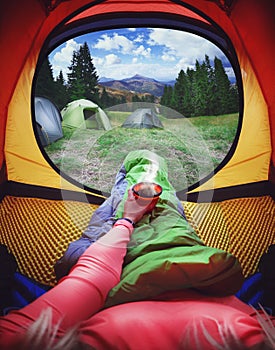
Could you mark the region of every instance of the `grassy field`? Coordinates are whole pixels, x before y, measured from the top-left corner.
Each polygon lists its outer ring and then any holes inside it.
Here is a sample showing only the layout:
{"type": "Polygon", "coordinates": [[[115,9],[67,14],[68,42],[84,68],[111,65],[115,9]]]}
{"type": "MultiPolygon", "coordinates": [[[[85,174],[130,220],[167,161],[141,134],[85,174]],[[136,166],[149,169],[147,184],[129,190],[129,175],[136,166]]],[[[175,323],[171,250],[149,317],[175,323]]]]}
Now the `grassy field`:
{"type": "Polygon", "coordinates": [[[167,161],[170,181],[176,190],[180,190],[198,181],[211,172],[224,158],[228,152],[235,137],[238,121],[238,114],[177,119],[168,119],[160,117],[165,129],[128,129],[120,127],[129,114],[128,112],[108,112],[113,130],[108,131],[87,129],[83,130],[64,129],[64,138],[45,148],[48,155],[59,168],[74,179],[96,189],[107,192],[111,190],[117,172],[126,156],[130,151],[140,149],[148,149],[160,155],[167,161]]]}

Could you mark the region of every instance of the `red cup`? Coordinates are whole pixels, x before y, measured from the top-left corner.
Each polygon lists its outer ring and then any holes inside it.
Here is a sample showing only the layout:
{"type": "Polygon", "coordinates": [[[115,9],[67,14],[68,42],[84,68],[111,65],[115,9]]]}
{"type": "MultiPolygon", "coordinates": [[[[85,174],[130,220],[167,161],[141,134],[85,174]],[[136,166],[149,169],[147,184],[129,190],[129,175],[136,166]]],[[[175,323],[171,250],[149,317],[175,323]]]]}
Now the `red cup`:
{"type": "Polygon", "coordinates": [[[138,201],[138,203],[142,206],[148,206],[148,211],[145,213],[150,213],[154,208],[157,203],[160,196],[162,192],[162,187],[158,184],[150,182],[142,182],[135,184],[132,188],[133,194],[138,201]]]}
{"type": "Polygon", "coordinates": [[[162,187],[158,184],[150,182],[141,182],[136,184],[132,187],[132,188],[134,196],[137,198],[145,200],[149,200],[158,199],[160,196],[162,192],[162,187]]]}

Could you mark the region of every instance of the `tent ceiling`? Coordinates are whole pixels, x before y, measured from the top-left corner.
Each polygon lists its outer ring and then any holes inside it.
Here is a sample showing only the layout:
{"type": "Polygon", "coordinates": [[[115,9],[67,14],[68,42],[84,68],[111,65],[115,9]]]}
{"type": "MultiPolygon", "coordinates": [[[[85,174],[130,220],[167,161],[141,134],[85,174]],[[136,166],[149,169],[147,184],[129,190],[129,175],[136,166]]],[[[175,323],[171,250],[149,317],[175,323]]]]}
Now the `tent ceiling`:
{"type": "Polygon", "coordinates": [[[76,15],[56,28],[52,33],[45,49],[47,53],[54,49],[55,47],[72,38],[88,32],[99,30],[105,30],[126,27],[156,27],[171,28],[190,32],[201,36],[213,42],[223,50],[230,60],[236,64],[237,60],[231,43],[227,36],[217,25],[213,25],[206,17],[199,14],[186,7],[186,4],[175,5],[172,0],[165,14],[162,9],[155,11],[163,1],[158,1],[158,6],[153,6],[151,10],[147,5],[145,12],[138,6],[133,8],[133,2],[125,3],[123,7],[118,6],[114,12],[114,8],[108,10],[108,4],[113,2],[108,1],[103,11],[98,12],[96,6],[92,6],[76,15]]]}
{"type": "Polygon", "coordinates": [[[152,27],[157,27],[170,28],[188,31],[202,36],[212,41],[219,46],[222,50],[227,51],[230,49],[229,40],[225,38],[225,35],[218,31],[217,28],[206,22],[188,17],[183,17],[178,15],[172,14],[168,16],[158,12],[140,13],[139,12],[133,13],[122,12],[118,15],[110,14],[99,15],[90,17],[81,18],[76,21],[70,22],[58,28],[59,29],[52,34],[49,44],[49,49],[53,48],[71,38],[81,35],[90,31],[103,30],[126,27],[143,27],[147,26],[152,27]]]}

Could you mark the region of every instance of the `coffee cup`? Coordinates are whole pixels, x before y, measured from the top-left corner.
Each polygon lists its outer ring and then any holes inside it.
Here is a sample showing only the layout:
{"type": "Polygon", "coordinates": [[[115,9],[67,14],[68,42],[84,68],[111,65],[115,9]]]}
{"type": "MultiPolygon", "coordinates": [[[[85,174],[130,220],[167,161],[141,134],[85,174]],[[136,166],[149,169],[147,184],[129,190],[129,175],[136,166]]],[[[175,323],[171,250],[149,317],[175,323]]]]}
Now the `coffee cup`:
{"type": "Polygon", "coordinates": [[[155,203],[157,202],[162,192],[162,188],[159,184],[151,182],[145,181],[144,182],[140,182],[134,185],[132,188],[133,193],[136,198],[141,201],[146,201],[148,204],[148,201],[155,203]]]}

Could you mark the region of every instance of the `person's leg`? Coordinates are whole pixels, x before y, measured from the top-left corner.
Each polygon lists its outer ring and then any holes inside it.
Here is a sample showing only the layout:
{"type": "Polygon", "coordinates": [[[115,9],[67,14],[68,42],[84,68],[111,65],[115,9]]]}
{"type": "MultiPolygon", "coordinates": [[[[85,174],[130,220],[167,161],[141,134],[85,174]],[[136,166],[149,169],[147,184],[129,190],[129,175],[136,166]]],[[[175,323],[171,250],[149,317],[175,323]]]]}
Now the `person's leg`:
{"type": "Polygon", "coordinates": [[[87,227],[79,239],[70,243],[62,258],[58,260],[54,266],[56,277],[58,281],[63,277],[67,275],[71,269],[77,262],[79,258],[88,247],[111,229],[114,222],[114,217],[119,204],[123,197],[127,187],[127,182],[125,178],[126,172],[123,164],[116,175],[115,183],[112,189],[110,197],[105,200],[94,212],[87,227]]]}

